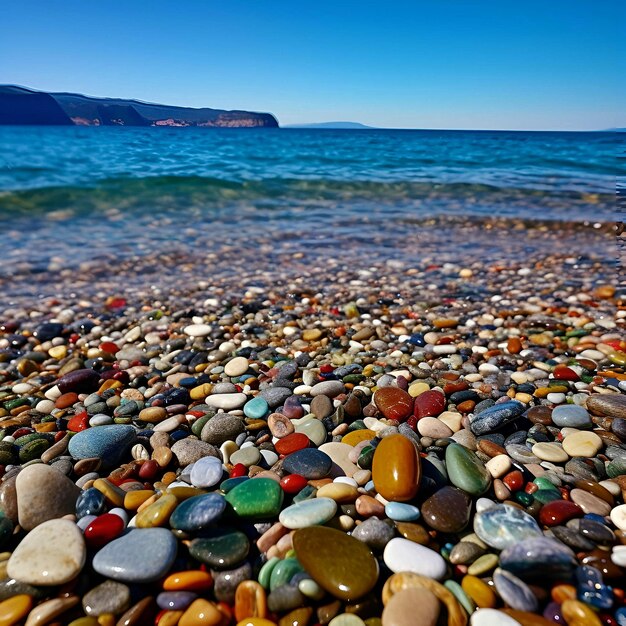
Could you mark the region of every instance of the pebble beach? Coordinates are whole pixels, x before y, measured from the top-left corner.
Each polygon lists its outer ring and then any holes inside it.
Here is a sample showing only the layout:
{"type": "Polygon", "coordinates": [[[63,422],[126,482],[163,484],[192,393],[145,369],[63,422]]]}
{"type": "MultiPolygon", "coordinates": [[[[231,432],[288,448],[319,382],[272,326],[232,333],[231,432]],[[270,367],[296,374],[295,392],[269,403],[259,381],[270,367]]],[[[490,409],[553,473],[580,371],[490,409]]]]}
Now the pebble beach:
{"type": "Polygon", "coordinates": [[[446,215],[408,221],[405,216],[359,229],[324,239],[307,221],[279,231],[254,224],[226,237],[187,225],[186,240],[165,241],[147,232],[148,248],[71,261],[71,250],[62,247],[40,267],[25,250],[15,246],[13,271],[2,269],[0,284],[6,296],[0,306],[0,626],[60,624],[75,626],[550,626],[610,626],[626,624],[626,302],[614,229],[608,219],[557,223],[543,218],[446,215]]]}

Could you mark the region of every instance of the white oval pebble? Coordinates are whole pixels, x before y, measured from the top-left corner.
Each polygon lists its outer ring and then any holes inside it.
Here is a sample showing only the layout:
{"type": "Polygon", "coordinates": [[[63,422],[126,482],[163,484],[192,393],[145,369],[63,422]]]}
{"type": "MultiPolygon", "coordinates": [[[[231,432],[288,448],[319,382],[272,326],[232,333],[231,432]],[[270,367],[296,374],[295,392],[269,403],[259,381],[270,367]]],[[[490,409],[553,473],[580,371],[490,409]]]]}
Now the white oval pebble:
{"type": "Polygon", "coordinates": [[[519,622],[508,615],[496,609],[484,608],[475,610],[470,619],[470,626],[521,626],[519,622]]]}
{"type": "Polygon", "coordinates": [[[184,327],[184,333],[192,337],[204,337],[210,334],[212,327],[207,324],[192,324],[184,327]]]}
{"type": "Polygon", "coordinates": [[[435,551],[409,540],[402,538],[395,538],[388,542],[384,550],[383,557],[385,563],[389,569],[395,573],[400,572],[412,572],[436,580],[440,580],[445,576],[447,569],[445,560],[435,551]]]}
{"type": "Polygon", "coordinates": [[[619,567],[626,567],[626,545],[618,545],[613,547],[611,557],[612,562],[619,567]]]}
{"type": "Polygon", "coordinates": [[[614,525],[619,529],[626,532],[626,504],[621,505],[617,506],[611,511],[610,518],[614,525]]]}

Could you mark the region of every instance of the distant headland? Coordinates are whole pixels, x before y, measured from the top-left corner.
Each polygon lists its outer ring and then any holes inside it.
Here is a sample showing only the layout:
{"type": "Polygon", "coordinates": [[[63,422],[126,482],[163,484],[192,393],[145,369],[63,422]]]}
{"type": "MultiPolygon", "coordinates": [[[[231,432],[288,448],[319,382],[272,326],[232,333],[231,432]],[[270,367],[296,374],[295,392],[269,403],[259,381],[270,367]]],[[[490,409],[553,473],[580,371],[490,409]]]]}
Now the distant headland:
{"type": "Polygon", "coordinates": [[[235,110],[230,111],[210,108],[192,108],[149,103],[128,99],[91,97],[73,93],[51,93],[13,85],[0,85],[0,125],[131,126],[156,127],[187,127],[224,128],[228,127],[249,128],[278,128],[278,122],[272,114],[235,110]]]}

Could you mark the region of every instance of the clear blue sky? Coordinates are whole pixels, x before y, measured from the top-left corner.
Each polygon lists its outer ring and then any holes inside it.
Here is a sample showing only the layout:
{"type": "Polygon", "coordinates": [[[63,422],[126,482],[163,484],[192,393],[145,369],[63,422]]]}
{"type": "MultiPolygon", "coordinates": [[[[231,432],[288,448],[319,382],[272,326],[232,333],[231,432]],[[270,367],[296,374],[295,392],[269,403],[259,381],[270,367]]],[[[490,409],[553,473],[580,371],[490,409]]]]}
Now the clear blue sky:
{"type": "Polygon", "coordinates": [[[91,95],[129,97],[170,104],[270,111],[284,124],[348,119],[382,127],[425,128],[591,129],[626,126],[626,49],[624,1],[610,0],[528,0],[520,1],[442,0],[375,1],[363,0],[150,0],[23,0],[3,3],[0,42],[0,82],[20,84],[46,90],[75,91],[91,95]]]}

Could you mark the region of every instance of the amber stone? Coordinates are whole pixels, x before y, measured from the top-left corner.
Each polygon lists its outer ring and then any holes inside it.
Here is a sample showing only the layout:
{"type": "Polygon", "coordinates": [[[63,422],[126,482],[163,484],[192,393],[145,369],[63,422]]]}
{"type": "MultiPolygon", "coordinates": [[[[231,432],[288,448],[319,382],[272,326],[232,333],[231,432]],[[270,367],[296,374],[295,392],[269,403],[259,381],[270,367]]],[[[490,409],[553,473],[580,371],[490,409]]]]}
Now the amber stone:
{"type": "Polygon", "coordinates": [[[551,414],[553,410],[546,406],[539,406],[531,407],[528,411],[526,415],[529,420],[530,421],[535,424],[540,423],[538,424],[548,425],[552,424],[551,414]]]}
{"type": "Polygon", "coordinates": [[[334,596],[342,600],[351,602],[360,598],[371,591],[376,584],[379,572],[378,563],[366,544],[338,530],[321,526],[313,526],[297,530],[293,536],[293,546],[298,560],[308,573],[321,587],[334,596]]]}
{"type": "Polygon", "coordinates": [[[379,411],[387,418],[399,421],[403,421],[411,414],[413,406],[413,398],[405,391],[396,387],[384,387],[375,391],[374,398],[374,402],[379,411]]]}
{"type": "Polygon", "coordinates": [[[418,490],[421,478],[421,463],[414,445],[406,436],[395,434],[383,438],[375,451],[372,466],[372,478],[377,492],[387,500],[403,502],[414,498],[418,490]]]}
{"type": "Polygon", "coordinates": [[[407,522],[395,522],[396,528],[402,537],[411,541],[413,541],[421,545],[427,545],[430,541],[430,536],[426,530],[419,524],[407,522]]]}
{"type": "Polygon", "coordinates": [[[613,507],[615,503],[613,495],[604,487],[598,483],[587,479],[580,479],[575,482],[574,486],[579,489],[586,491],[603,500],[613,507]]]}
{"type": "Polygon", "coordinates": [[[472,501],[468,494],[461,490],[450,486],[445,486],[427,499],[423,504],[421,508],[421,512],[424,520],[427,525],[436,530],[446,533],[456,533],[461,531],[468,525],[470,514],[472,501]]]}
{"type": "Polygon", "coordinates": [[[565,524],[567,521],[584,515],[583,511],[579,506],[572,502],[564,500],[555,500],[544,505],[539,512],[539,519],[540,523],[546,526],[556,526],[565,524]]]}

